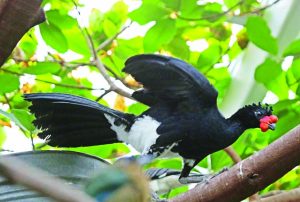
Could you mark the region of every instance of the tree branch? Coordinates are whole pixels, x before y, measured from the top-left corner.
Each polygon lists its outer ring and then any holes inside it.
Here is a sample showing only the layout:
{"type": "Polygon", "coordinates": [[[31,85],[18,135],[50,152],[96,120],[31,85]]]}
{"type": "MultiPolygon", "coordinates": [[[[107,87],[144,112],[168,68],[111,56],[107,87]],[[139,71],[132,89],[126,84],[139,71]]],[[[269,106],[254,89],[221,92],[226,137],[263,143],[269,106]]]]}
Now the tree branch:
{"type": "Polygon", "coordinates": [[[114,40],[122,33],[128,28],[131,26],[132,22],[130,22],[130,24],[126,26],[125,26],[118,32],[113,36],[110,38],[109,38],[99,45],[97,49],[96,48],[96,52],[100,51],[101,50],[113,42],[113,40],[114,40]]]}
{"type": "Polygon", "coordinates": [[[66,202],[83,202],[81,201],[90,202],[94,202],[94,200],[90,197],[84,193],[71,187],[61,180],[52,176],[45,172],[39,169],[30,166],[24,163],[18,159],[11,157],[0,157],[0,174],[5,177],[9,180],[14,183],[20,184],[38,192],[55,200],[55,201],[66,202]]]}
{"type": "Polygon", "coordinates": [[[21,0],[0,0],[0,31],[1,29],[0,36],[0,67],[3,64],[14,48],[23,35],[27,32],[29,28],[44,21],[45,19],[43,11],[40,7],[42,0],[29,0],[25,1],[21,0]]]}
{"type": "Polygon", "coordinates": [[[299,147],[300,143],[300,125],[299,125],[277,140],[264,149],[233,166],[232,168],[211,179],[208,184],[201,184],[187,192],[171,200],[173,202],[179,202],[183,201],[198,202],[203,201],[207,202],[214,201],[221,201],[225,202],[230,201],[240,201],[247,197],[264,188],[281,177],[300,163],[300,151],[299,147]]]}
{"type": "Polygon", "coordinates": [[[87,29],[84,29],[85,33],[87,37],[87,41],[89,45],[90,50],[93,56],[93,64],[94,62],[99,71],[110,86],[110,89],[115,92],[123,96],[128,98],[133,99],[130,94],[117,86],[115,84],[111,79],[109,75],[108,75],[104,65],[103,64],[97,54],[97,52],[96,50],[90,34],[88,33],[87,29]]]}
{"type": "Polygon", "coordinates": [[[230,156],[234,163],[237,163],[241,161],[242,160],[240,156],[236,152],[233,148],[234,147],[230,146],[224,149],[224,151],[230,156]]]}
{"type": "Polygon", "coordinates": [[[204,16],[200,18],[190,18],[184,17],[178,14],[175,15],[180,19],[188,21],[193,21],[210,20],[215,20],[227,14],[240,5],[245,1],[243,0],[241,0],[227,10],[221,13],[219,13],[217,14],[204,16]]]}

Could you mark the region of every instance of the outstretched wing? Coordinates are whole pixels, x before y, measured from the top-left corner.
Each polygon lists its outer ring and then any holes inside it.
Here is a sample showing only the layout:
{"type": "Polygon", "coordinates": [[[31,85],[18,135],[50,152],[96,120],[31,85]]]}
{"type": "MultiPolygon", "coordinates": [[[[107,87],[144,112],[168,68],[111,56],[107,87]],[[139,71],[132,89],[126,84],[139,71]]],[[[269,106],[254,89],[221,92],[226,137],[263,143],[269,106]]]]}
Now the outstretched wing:
{"type": "Polygon", "coordinates": [[[142,83],[144,88],[133,93],[133,97],[144,104],[151,106],[162,100],[168,102],[181,102],[185,100],[189,100],[191,97],[196,99],[204,106],[210,106],[216,104],[217,93],[216,89],[212,86],[206,78],[192,66],[181,60],[166,56],[151,54],[144,54],[131,57],[126,62],[123,71],[132,75],[138,82],[142,83]]]}

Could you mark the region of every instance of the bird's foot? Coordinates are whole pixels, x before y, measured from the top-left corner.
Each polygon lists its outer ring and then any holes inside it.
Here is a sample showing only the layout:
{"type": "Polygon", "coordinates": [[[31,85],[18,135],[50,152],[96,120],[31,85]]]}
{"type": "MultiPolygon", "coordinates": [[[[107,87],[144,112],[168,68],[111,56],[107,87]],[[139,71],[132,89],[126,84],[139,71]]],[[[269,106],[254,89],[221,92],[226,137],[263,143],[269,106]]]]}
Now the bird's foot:
{"type": "Polygon", "coordinates": [[[206,175],[198,174],[196,175],[184,177],[179,178],[179,182],[182,184],[198,183],[206,182],[210,179],[211,179],[212,176],[210,175],[206,175]]]}

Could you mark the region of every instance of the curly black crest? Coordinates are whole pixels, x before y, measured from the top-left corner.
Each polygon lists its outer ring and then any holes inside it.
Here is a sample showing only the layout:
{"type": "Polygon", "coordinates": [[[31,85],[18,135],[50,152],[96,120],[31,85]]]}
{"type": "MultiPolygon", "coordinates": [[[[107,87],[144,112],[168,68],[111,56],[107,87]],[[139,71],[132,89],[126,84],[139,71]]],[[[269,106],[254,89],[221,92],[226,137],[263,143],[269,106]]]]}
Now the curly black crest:
{"type": "Polygon", "coordinates": [[[266,114],[267,115],[271,115],[273,110],[272,106],[271,106],[268,104],[262,105],[260,101],[258,104],[254,103],[251,105],[246,105],[245,108],[247,108],[251,110],[255,110],[260,109],[265,110],[266,114]]]}

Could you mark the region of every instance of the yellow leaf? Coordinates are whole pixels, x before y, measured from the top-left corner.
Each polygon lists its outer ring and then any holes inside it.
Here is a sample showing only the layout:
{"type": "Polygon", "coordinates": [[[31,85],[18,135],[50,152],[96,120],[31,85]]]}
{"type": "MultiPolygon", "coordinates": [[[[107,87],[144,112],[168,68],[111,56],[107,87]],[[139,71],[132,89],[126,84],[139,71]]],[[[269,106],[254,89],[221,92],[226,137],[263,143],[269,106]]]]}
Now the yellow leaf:
{"type": "Polygon", "coordinates": [[[124,112],[126,110],[125,99],[123,96],[119,95],[118,94],[115,100],[114,109],[120,111],[124,112]]]}

